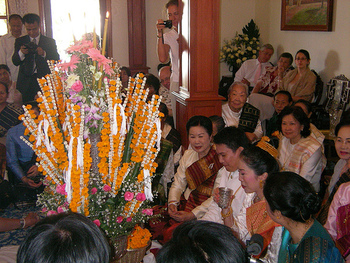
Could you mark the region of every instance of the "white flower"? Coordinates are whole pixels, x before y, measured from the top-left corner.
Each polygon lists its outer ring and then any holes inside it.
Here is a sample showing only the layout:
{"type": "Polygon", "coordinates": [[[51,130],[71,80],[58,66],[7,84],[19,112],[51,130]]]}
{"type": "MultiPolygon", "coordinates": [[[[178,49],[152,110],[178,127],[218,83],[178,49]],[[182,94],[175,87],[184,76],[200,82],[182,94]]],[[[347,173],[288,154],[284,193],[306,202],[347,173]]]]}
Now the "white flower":
{"type": "Polygon", "coordinates": [[[105,91],[103,90],[101,90],[98,95],[100,96],[98,97],[104,97],[105,95],[105,91]]]}
{"type": "Polygon", "coordinates": [[[252,55],[254,56],[251,58],[256,59],[256,55],[252,55]]]}
{"type": "Polygon", "coordinates": [[[95,66],[91,65],[90,64],[89,68],[91,72],[95,72],[96,68],[95,66]]]}
{"type": "Polygon", "coordinates": [[[70,88],[78,79],[79,81],[79,76],[75,75],[76,74],[72,74],[68,76],[67,81],[67,87],[70,88]]]}
{"type": "Polygon", "coordinates": [[[245,57],[243,57],[242,60],[243,61],[247,60],[247,58],[245,57]]]}
{"type": "Polygon", "coordinates": [[[100,72],[96,72],[94,75],[95,80],[97,81],[102,77],[102,73],[100,72]]]}

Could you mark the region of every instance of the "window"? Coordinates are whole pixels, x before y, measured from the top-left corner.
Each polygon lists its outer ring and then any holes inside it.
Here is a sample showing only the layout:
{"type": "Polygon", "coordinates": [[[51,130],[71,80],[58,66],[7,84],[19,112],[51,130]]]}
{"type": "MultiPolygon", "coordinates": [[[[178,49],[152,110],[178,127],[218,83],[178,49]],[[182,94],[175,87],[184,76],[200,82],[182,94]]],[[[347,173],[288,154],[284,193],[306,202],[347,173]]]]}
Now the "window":
{"type": "Polygon", "coordinates": [[[0,36],[4,35],[8,33],[7,22],[7,0],[0,0],[0,36]]]}
{"type": "Polygon", "coordinates": [[[73,42],[73,35],[77,41],[86,33],[92,33],[95,27],[96,34],[99,35],[100,30],[100,13],[99,0],[51,0],[51,5],[52,27],[53,37],[56,41],[58,51],[62,60],[67,60],[69,56],[64,52],[73,42]]]}

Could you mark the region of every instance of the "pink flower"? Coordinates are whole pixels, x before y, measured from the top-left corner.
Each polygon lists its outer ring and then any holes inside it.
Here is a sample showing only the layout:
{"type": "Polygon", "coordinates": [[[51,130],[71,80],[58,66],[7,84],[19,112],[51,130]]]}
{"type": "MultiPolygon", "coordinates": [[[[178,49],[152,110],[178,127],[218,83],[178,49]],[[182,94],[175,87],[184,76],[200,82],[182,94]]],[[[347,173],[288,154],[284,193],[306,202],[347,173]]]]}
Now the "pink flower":
{"type": "Polygon", "coordinates": [[[43,208],[42,208],[41,212],[47,212],[47,208],[45,207],[43,208]]]}
{"type": "Polygon", "coordinates": [[[104,185],[103,187],[103,191],[107,192],[111,191],[111,187],[108,185],[104,185]]]}
{"type": "Polygon", "coordinates": [[[143,193],[138,193],[136,196],[136,200],[141,201],[141,202],[146,200],[145,194],[143,193]]]}
{"type": "Polygon", "coordinates": [[[76,80],[78,81],[75,81],[71,87],[72,90],[76,92],[78,92],[82,91],[83,87],[83,85],[81,81],[80,80],[76,80]]]}
{"type": "Polygon", "coordinates": [[[57,208],[57,212],[60,213],[61,213],[65,212],[63,208],[61,206],[57,208]]]}
{"type": "Polygon", "coordinates": [[[97,188],[95,187],[94,186],[91,190],[91,194],[96,194],[97,192],[97,188]]]}
{"type": "Polygon", "coordinates": [[[127,201],[131,201],[133,199],[134,195],[134,194],[128,191],[124,194],[125,201],[126,200],[127,201]]]}
{"type": "Polygon", "coordinates": [[[97,219],[92,222],[95,223],[99,228],[101,224],[99,220],[97,219]]]}
{"type": "Polygon", "coordinates": [[[127,222],[131,222],[132,220],[131,216],[130,218],[129,216],[126,220],[127,222]]]}
{"type": "Polygon", "coordinates": [[[118,216],[116,220],[117,223],[121,223],[122,222],[124,218],[122,216],[118,216]]]}
{"type": "Polygon", "coordinates": [[[66,195],[65,186],[67,185],[65,184],[61,185],[57,185],[56,188],[56,192],[62,195],[66,195]]]}
{"type": "Polygon", "coordinates": [[[72,72],[75,68],[77,68],[76,64],[78,64],[80,60],[78,56],[76,55],[72,55],[70,62],[66,63],[61,63],[57,65],[59,68],[65,71],[68,71],[69,68],[72,72]]]}
{"type": "Polygon", "coordinates": [[[88,50],[87,54],[93,61],[97,61],[99,67],[102,66],[107,67],[105,66],[109,64],[107,63],[112,63],[112,61],[108,59],[104,56],[101,54],[100,50],[97,50],[96,48],[92,48],[88,50]]]}
{"type": "Polygon", "coordinates": [[[142,210],[142,213],[150,216],[153,215],[153,209],[146,209],[142,210]]]}
{"type": "Polygon", "coordinates": [[[58,213],[56,211],[50,210],[49,212],[48,210],[47,216],[55,215],[58,213]]]}

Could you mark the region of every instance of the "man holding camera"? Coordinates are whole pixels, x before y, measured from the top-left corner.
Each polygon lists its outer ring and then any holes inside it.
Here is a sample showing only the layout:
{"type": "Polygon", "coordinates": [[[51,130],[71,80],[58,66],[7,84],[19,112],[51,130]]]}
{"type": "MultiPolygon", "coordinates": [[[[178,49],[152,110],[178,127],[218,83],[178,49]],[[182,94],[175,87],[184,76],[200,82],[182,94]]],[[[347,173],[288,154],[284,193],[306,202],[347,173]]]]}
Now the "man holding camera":
{"type": "Polygon", "coordinates": [[[23,103],[34,100],[35,95],[40,89],[36,78],[41,78],[50,73],[50,70],[46,60],[59,60],[59,55],[57,51],[55,40],[47,37],[40,34],[40,18],[38,15],[29,13],[23,16],[23,23],[28,35],[16,39],[15,44],[15,50],[12,59],[14,65],[19,66],[19,72],[17,82],[17,89],[22,93],[23,103]]]}
{"type": "MultiPolygon", "coordinates": [[[[171,69],[172,71],[170,87],[170,92],[174,91],[178,92],[179,86],[179,60],[178,25],[181,19],[181,17],[178,6],[178,0],[169,0],[166,5],[167,13],[169,20],[165,21],[161,19],[158,20],[156,25],[157,31],[157,52],[160,63],[165,63],[169,61],[169,56],[171,61],[171,69]],[[168,27],[170,30],[163,34],[163,30],[168,27]]],[[[176,103],[175,97],[171,94],[172,111],[175,122],[175,115],[176,111],[175,107],[176,103]]]]}

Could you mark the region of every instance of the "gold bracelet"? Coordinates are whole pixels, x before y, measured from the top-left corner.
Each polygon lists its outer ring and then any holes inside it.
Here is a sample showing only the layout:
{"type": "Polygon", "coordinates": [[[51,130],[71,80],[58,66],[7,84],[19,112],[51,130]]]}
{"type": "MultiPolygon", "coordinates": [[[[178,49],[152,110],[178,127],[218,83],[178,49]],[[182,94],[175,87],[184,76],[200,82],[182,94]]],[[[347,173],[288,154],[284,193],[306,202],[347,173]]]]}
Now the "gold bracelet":
{"type": "Polygon", "coordinates": [[[222,219],[224,219],[230,216],[231,214],[232,216],[232,211],[233,213],[232,208],[231,206],[229,212],[225,214],[221,211],[222,219]]]}

